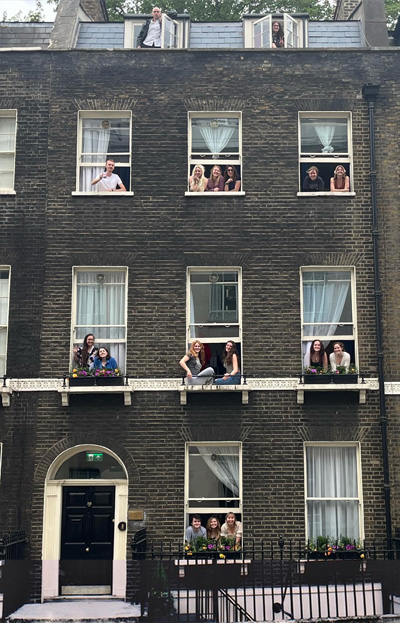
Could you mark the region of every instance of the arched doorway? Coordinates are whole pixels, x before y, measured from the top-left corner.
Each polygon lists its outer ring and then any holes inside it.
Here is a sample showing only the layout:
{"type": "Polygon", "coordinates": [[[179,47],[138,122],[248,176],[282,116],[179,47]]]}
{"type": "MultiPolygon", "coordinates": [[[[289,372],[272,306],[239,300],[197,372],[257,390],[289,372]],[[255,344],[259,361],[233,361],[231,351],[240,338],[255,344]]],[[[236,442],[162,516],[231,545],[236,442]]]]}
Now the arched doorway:
{"type": "Polygon", "coordinates": [[[107,595],[124,598],[126,593],[126,535],[128,500],[128,481],[126,469],[121,460],[108,448],[96,445],[78,445],[65,451],[54,460],[48,471],[45,484],[42,559],[42,601],[62,595],[107,595]]]}

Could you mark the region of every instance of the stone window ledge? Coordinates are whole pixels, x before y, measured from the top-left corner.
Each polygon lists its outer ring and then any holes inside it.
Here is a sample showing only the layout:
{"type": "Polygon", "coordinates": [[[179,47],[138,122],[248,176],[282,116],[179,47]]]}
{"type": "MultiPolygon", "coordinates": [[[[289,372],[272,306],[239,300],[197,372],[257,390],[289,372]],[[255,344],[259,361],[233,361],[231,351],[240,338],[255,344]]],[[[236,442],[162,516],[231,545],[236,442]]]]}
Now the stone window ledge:
{"type": "Polygon", "coordinates": [[[0,195],[16,195],[16,191],[11,189],[0,189],[0,195]]]}
{"type": "Polygon", "coordinates": [[[351,191],[347,192],[343,192],[323,191],[319,191],[315,192],[297,192],[297,196],[300,197],[305,196],[303,197],[320,196],[326,196],[347,197],[352,197],[356,196],[356,193],[351,191]]]}
{"type": "Polygon", "coordinates": [[[195,197],[211,197],[215,198],[217,196],[223,196],[227,197],[232,196],[245,196],[245,192],[243,191],[236,191],[238,192],[232,191],[228,192],[224,191],[214,192],[192,192],[186,191],[185,196],[190,197],[194,196],[195,197]]]}
{"type": "Polygon", "coordinates": [[[187,394],[194,392],[204,393],[217,392],[227,392],[242,393],[242,404],[248,404],[249,400],[249,394],[250,388],[246,385],[188,385],[184,384],[179,388],[180,396],[180,405],[187,405],[187,394]]]}
{"type": "Polygon", "coordinates": [[[90,196],[94,197],[103,196],[110,196],[111,193],[113,197],[118,196],[134,196],[134,192],[132,191],[122,191],[114,192],[110,193],[109,191],[99,192],[82,192],[74,191],[70,194],[73,196],[90,196]]]}

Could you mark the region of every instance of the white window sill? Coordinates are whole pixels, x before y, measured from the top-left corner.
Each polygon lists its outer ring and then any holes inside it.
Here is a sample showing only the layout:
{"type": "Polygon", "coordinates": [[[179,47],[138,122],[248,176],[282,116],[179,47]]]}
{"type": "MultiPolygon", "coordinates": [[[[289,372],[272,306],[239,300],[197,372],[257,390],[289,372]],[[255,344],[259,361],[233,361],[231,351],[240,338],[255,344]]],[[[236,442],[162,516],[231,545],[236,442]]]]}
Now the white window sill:
{"type": "Polygon", "coordinates": [[[119,191],[110,193],[110,191],[98,192],[82,192],[74,191],[70,194],[73,196],[94,196],[92,197],[101,196],[110,196],[111,193],[113,197],[121,195],[122,196],[133,196],[135,192],[131,191],[119,191]]]}
{"type": "Polygon", "coordinates": [[[214,192],[210,191],[200,192],[190,192],[186,191],[184,196],[196,196],[194,197],[205,196],[211,197],[220,196],[245,196],[245,192],[243,191],[237,191],[239,192],[231,191],[222,191],[214,192]]]}
{"type": "Polygon", "coordinates": [[[0,189],[0,195],[16,195],[16,191],[12,189],[0,189]]]}
{"type": "Polygon", "coordinates": [[[346,197],[350,196],[352,197],[357,196],[355,192],[344,192],[322,191],[318,191],[316,192],[297,192],[297,196],[342,196],[346,197]]]}

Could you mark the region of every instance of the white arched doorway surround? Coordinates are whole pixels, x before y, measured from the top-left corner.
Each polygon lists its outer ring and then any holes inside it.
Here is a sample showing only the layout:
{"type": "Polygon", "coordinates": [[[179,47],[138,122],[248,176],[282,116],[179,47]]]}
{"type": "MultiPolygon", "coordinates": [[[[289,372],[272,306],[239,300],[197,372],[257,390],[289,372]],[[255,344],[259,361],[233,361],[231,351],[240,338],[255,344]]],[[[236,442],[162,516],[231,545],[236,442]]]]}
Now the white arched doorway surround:
{"type": "Polygon", "coordinates": [[[118,524],[124,521],[127,525],[128,503],[128,476],[126,468],[120,458],[109,448],[96,444],[84,444],[74,446],[60,454],[53,462],[48,470],[45,483],[42,549],[42,601],[59,596],[59,569],[61,546],[62,503],[62,492],[63,486],[91,486],[95,485],[115,486],[114,544],[113,549],[112,578],[112,597],[126,598],[126,559],[127,531],[118,530],[118,524]],[[103,479],[99,480],[89,479],[70,479],[56,480],[55,477],[59,469],[66,460],[83,451],[92,452],[103,452],[111,456],[122,466],[126,479],[103,479]]]}

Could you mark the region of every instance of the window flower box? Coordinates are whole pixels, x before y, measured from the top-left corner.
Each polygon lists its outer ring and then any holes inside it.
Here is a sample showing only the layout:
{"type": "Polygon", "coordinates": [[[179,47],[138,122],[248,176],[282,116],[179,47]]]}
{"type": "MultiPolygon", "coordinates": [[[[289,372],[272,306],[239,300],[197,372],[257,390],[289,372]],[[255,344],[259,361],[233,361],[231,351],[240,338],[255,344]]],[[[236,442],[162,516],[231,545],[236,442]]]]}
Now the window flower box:
{"type": "Polygon", "coordinates": [[[303,376],[305,385],[306,384],[329,384],[331,381],[331,376],[326,374],[304,374],[303,376]]]}
{"type": "Polygon", "coordinates": [[[336,384],[357,384],[358,380],[358,374],[352,374],[348,373],[350,374],[332,374],[332,382],[336,384]]]}

